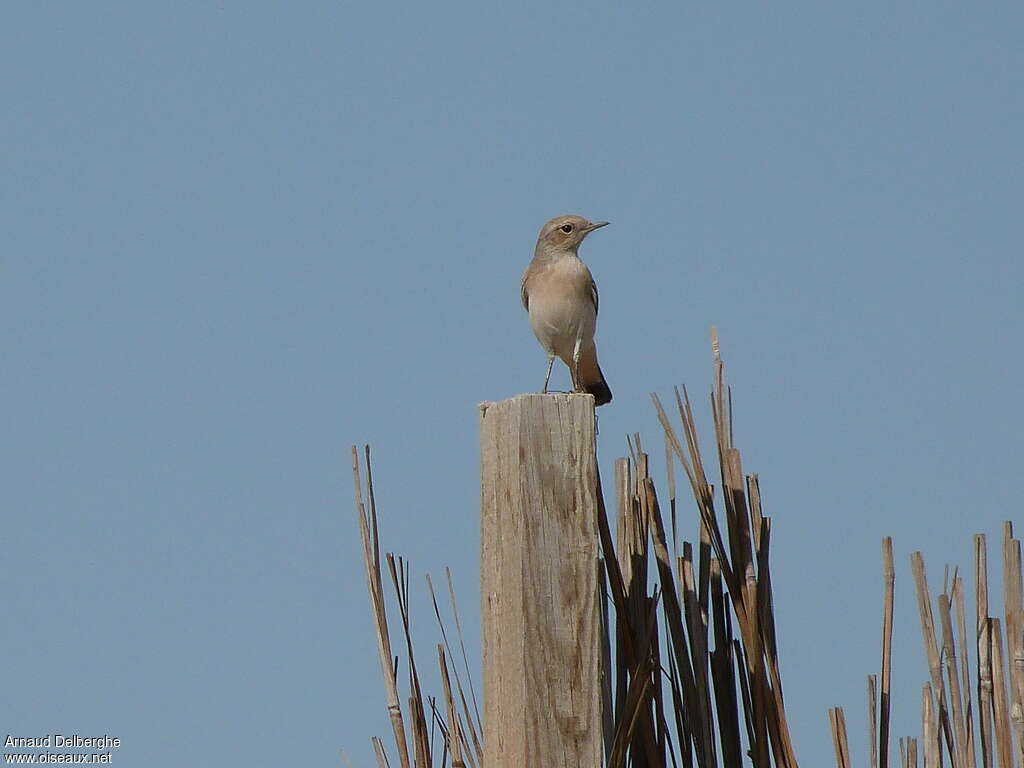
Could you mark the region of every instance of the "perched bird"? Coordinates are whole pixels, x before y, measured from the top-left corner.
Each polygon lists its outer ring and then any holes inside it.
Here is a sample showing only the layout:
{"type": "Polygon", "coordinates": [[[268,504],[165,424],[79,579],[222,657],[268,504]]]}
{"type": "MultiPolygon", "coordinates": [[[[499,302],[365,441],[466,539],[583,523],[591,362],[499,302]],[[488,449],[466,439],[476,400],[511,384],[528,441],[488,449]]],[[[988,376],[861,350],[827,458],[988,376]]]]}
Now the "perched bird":
{"type": "Polygon", "coordinates": [[[578,248],[588,234],[610,222],[592,222],[580,216],[569,215],[555,218],[546,223],[540,231],[534,256],[523,277],[521,287],[521,300],[528,313],[531,327],[548,356],[547,372],[542,392],[546,394],[555,355],[569,367],[575,391],[593,394],[597,406],[610,402],[613,396],[598,364],[594,336],[598,311],[598,291],[590,271],[577,254],[578,248]]]}

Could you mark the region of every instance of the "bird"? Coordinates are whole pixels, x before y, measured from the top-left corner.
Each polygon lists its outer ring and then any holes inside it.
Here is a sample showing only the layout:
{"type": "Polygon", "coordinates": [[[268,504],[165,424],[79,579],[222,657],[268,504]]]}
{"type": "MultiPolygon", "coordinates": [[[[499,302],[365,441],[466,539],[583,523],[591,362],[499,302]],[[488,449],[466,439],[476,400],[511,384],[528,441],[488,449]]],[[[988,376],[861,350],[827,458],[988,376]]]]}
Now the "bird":
{"type": "Polygon", "coordinates": [[[612,393],[599,366],[594,338],[599,301],[597,286],[588,267],[577,255],[582,242],[592,232],[609,224],[605,221],[593,222],[577,215],[566,215],[551,219],[540,230],[533,258],[523,276],[521,284],[521,299],[534,333],[547,355],[547,371],[542,392],[546,395],[555,355],[569,367],[575,391],[594,395],[596,407],[611,402],[612,393]]]}

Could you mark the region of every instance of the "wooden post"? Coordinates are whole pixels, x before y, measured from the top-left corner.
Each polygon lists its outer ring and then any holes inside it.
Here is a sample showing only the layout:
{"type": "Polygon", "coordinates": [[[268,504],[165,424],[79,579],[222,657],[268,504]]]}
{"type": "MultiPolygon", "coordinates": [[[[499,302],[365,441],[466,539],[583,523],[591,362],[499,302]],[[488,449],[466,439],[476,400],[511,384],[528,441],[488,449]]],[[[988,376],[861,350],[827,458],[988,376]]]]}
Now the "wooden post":
{"type": "Polygon", "coordinates": [[[484,701],[484,768],[599,767],[603,763],[601,638],[598,593],[597,483],[594,400],[589,394],[521,395],[502,402],[481,404],[481,605],[483,628],[484,701]]]}

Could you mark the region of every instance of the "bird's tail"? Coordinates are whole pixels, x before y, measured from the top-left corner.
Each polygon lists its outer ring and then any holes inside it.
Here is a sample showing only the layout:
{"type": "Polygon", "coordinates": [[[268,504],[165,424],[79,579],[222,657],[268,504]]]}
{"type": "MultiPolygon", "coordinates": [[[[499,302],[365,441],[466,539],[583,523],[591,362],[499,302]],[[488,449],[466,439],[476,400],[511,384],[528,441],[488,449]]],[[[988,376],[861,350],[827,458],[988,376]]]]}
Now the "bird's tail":
{"type": "Polygon", "coordinates": [[[592,394],[595,398],[595,406],[600,406],[606,404],[612,400],[612,393],[602,375],[600,380],[594,383],[585,384],[584,389],[587,393],[592,394]]]}
{"type": "MultiPolygon", "coordinates": [[[[612,393],[604,377],[597,360],[595,348],[592,344],[589,348],[581,351],[579,363],[578,380],[573,383],[578,391],[587,392],[595,397],[595,406],[600,406],[606,404],[612,400],[612,393]]],[[[571,361],[568,366],[572,369],[571,361]]]]}

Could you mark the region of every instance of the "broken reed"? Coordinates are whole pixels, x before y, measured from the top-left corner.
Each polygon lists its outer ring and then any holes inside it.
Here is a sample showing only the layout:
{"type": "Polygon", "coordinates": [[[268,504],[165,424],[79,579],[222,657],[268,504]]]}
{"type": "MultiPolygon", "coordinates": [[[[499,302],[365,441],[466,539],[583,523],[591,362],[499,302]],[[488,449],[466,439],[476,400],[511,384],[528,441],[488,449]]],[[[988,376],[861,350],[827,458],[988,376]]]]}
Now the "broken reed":
{"type": "MultiPolygon", "coordinates": [[[[608,768],[682,766],[739,768],[748,758],[755,768],[798,766],[786,719],[778,657],[769,560],[772,520],[762,515],[757,475],[743,475],[740,454],[733,442],[731,395],[713,331],[714,385],[711,400],[725,526],[719,523],[714,487],[707,480],[688,394],[675,389],[675,405],[682,428],[681,438],[657,396],[651,395],[664,433],[672,539],[670,552],[662,510],[639,435],[628,441],[631,457],[615,462],[615,540],[598,480],[599,532],[603,555],[602,628],[607,675],[603,695],[606,764],[608,768]],[[697,507],[697,541],[678,544],[675,461],[683,467],[697,507]],[[614,626],[609,619],[609,603],[614,611],[614,626]]],[[[437,649],[444,699],[424,698],[410,636],[408,568],[401,558],[385,555],[400,614],[405,642],[408,697],[403,704],[398,693],[399,659],[392,651],[385,604],[369,449],[365,448],[366,501],[363,497],[359,455],[352,447],[357,509],[388,709],[401,768],[428,768],[433,765],[476,768],[483,764],[482,730],[449,573],[449,591],[472,708],[468,703],[462,680],[454,666],[454,694],[447,664],[453,655],[429,576],[428,585],[443,640],[437,649]]],[[[372,739],[380,768],[390,765],[382,740],[372,739]]]]}
{"type": "MultiPolygon", "coordinates": [[[[1024,613],[1020,540],[1014,538],[1012,522],[1006,521],[1002,532],[1002,573],[1005,619],[990,616],[986,535],[974,535],[975,616],[973,637],[968,636],[964,580],[957,570],[945,573],[943,591],[935,599],[938,624],[921,552],[913,552],[910,557],[929,678],[921,691],[922,735],[900,739],[900,768],[917,768],[920,753],[924,768],[1011,768],[1024,764],[1024,613]]],[[[881,698],[875,702],[876,676],[869,677],[869,703],[871,767],[889,768],[888,751],[889,682],[894,578],[891,538],[883,541],[885,583],[881,698]],[[883,728],[878,734],[873,727],[875,706],[881,704],[883,728]],[[882,760],[875,761],[876,750],[882,760]]],[[[850,766],[846,733],[835,724],[844,717],[841,707],[829,711],[838,766],[850,766]]]]}

